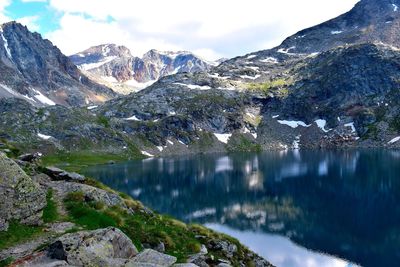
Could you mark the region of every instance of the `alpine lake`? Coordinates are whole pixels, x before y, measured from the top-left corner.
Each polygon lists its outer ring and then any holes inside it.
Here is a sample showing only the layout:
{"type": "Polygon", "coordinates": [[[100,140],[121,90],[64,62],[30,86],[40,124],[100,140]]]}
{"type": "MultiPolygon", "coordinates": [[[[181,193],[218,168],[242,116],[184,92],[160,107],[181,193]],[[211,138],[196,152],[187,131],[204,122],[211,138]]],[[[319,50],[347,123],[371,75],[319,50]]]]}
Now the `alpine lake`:
{"type": "Polygon", "coordinates": [[[114,189],[128,194],[159,213],[170,215],[188,223],[199,223],[217,231],[229,234],[278,267],[308,267],[399,266],[400,254],[400,151],[393,150],[295,151],[278,152],[223,154],[210,154],[165,158],[152,158],[139,161],[132,161],[109,165],[101,165],[90,167],[84,170],[85,175],[95,178],[114,189]]]}

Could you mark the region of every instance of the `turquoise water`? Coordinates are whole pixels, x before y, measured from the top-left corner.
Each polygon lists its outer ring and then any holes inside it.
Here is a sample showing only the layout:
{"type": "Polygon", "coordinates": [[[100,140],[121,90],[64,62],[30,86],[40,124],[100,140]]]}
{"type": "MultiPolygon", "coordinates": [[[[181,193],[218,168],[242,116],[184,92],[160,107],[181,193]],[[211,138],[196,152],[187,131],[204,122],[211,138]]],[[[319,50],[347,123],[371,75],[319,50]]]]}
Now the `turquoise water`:
{"type": "Polygon", "coordinates": [[[142,161],[133,161],[112,165],[96,166],[85,170],[85,174],[94,177],[113,188],[128,194],[161,213],[169,214],[184,221],[201,223],[218,231],[232,235],[277,266],[282,267],[399,266],[400,252],[400,151],[289,151],[257,154],[199,155],[187,157],[146,159],[142,161]]]}

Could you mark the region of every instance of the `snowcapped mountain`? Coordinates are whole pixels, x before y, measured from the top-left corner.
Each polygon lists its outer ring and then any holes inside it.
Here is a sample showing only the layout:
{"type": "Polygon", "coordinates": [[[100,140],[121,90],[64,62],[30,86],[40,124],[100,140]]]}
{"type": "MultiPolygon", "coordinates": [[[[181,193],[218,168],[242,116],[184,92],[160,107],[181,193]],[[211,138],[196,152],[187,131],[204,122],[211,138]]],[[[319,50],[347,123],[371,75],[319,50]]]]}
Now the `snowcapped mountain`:
{"type": "Polygon", "coordinates": [[[89,79],[72,63],[70,59],[62,54],[58,48],[54,46],[50,41],[42,39],[40,34],[31,32],[25,27],[15,22],[10,22],[1,25],[0,30],[0,98],[7,98],[14,97],[24,99],[36,106],[43,106],[59,104],[67,106],[77,106],[86,104],[103,102],[115,96],[115,93],[106,87],[95,83],[89,79]]]}
{"type": "Polygon", "coordinates": [[[128,48],[111,44],[106,44],[93,47],[72,56],[70,58],[80,69],[84,71],[93,79],[112,88],[117,92],[122,93],[129,93],[136,90],[144,88],[153,83],[162,77],[173,74],[187,72],[191,73],[209,70],[213,66],[219,63],[209,62],[202,59],[190,52],[182,51],[175,52],[151,50],[144,54],[142,58],[132,56],[128,48]]]}

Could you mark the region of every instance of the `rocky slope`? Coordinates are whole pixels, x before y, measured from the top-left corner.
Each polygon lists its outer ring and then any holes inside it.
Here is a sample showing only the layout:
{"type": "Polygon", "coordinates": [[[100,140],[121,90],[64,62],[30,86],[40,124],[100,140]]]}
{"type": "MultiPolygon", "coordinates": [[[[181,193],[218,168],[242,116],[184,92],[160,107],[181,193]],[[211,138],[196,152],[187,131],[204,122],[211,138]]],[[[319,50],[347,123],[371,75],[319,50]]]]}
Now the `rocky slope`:
{"type": "Polygon", "coordinates": [[[185,72],[193,72],[206,71],[210,69],[214,63],[208,62],[200,58],[189,52],[183,51],[176,52],[151,50],[144,54],[142,58],[132,56],[128,48],[111,44],[92,47],[84,51],[71,56],[70,59],[82,70],[86,71],[91,78],[112,88],[117,92],[122,93],[127,93],[141,89],[153,83],[160,78],[168,75],[185,72]]]}
{"type": "Polygon", "coordinates": [[[44,106],[58,104],[66,106],[74,106],[83,105],[91,103],[101,103],[117,95],[108,88],[104,86],[96,84],[83,75],[80,70],[49,41],[42,38],[39,34],[29,32],[27,28],[15,22],[10,22],[1,25],[0,52],[0,98],[6,98],[15,97],[23,99],[36,106],[44,106]]]}
{"type": "Polygon", "coordinates": [[[50,167],[45,168],[38,165],[38,155],[23,155],[15,162],[0,152],[0,179],[3,198],[0,237],[0,264],[14,266],[166,266],[272,266],[266,261],[247,249],[234,239],[211,231],[201,226],[190,225],[156,214],[139,203],[102,185],[75,173],[69,173],[59,169],[50,167]]]}
{"type": "MultiPolygon", "coordinates": [[[[400,52],[390,44],[356,42],[324,51],[325,47],[319,49],[317,54],[295,53],[277,48],[254,53],[227,61],[207,72],[179,73],[162,78],[151,86],[139,92],[111,100],[103,105],[71,109],[59,107],[52,107],[41,109],[30,107],[22,101],[3,100],[0,106],[2,114],[1,118],[0,138],[24,150],[60,153],[84,151],[96,154],[119,154],[126,158],[144,156],[164,156],[176,154],[207,152],[278,150],[306,148],[345,147],[398,147],[400,143],[400,112],[398,103],[399,67],[400,52]]],[[[357,14],[368,14],[369,22],[375,23],[390,13],[394,18],[398,11],[387,9],[388,3],[369,0],[363,0],[351,11],[333,21],[357,14]],[[369,8],[377,6],[381,7],[373,14],[369,8]]],[[[121,47],[96,47],[86,54],[96,62],[105,58],[131,58],[128,49],[121,47]]],[[[397,29],[395,23],[387,23],[391,29],[393,36],[397,29]]],[[[158,58],[158,53],[150,53],[145,57],[158,58]]],[[[328,22],[311,29],[318,29],[333,22],[328,22]]]]}

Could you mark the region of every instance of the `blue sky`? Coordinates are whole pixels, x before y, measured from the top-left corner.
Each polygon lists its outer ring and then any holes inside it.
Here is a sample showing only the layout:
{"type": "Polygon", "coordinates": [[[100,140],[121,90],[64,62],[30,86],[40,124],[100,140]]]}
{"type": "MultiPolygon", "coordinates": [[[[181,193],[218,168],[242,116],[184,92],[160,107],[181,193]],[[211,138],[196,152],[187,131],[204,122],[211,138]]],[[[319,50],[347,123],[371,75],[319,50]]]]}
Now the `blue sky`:
{"type": "Polygon", "coordinates": [[[30,30],[40,32],[44,37],[49,39],[67,55],[81,51],[91,46],[106,43],[114,43],[127,46],[134,55],[140,56],[147,51],[154,48],[160,50],[189,50],[211,60],[221,57],[232,57],[276,46],[286,37],[304,28],[309,27],[334,17],[351,9],[358,0],[233,0],[205,0],[199,1],[177,0],[148,0],[144,1],[132,0],[0,0],[0,17],[3,22],[9,20],[16,20],[28,26],[30,30]]]}

